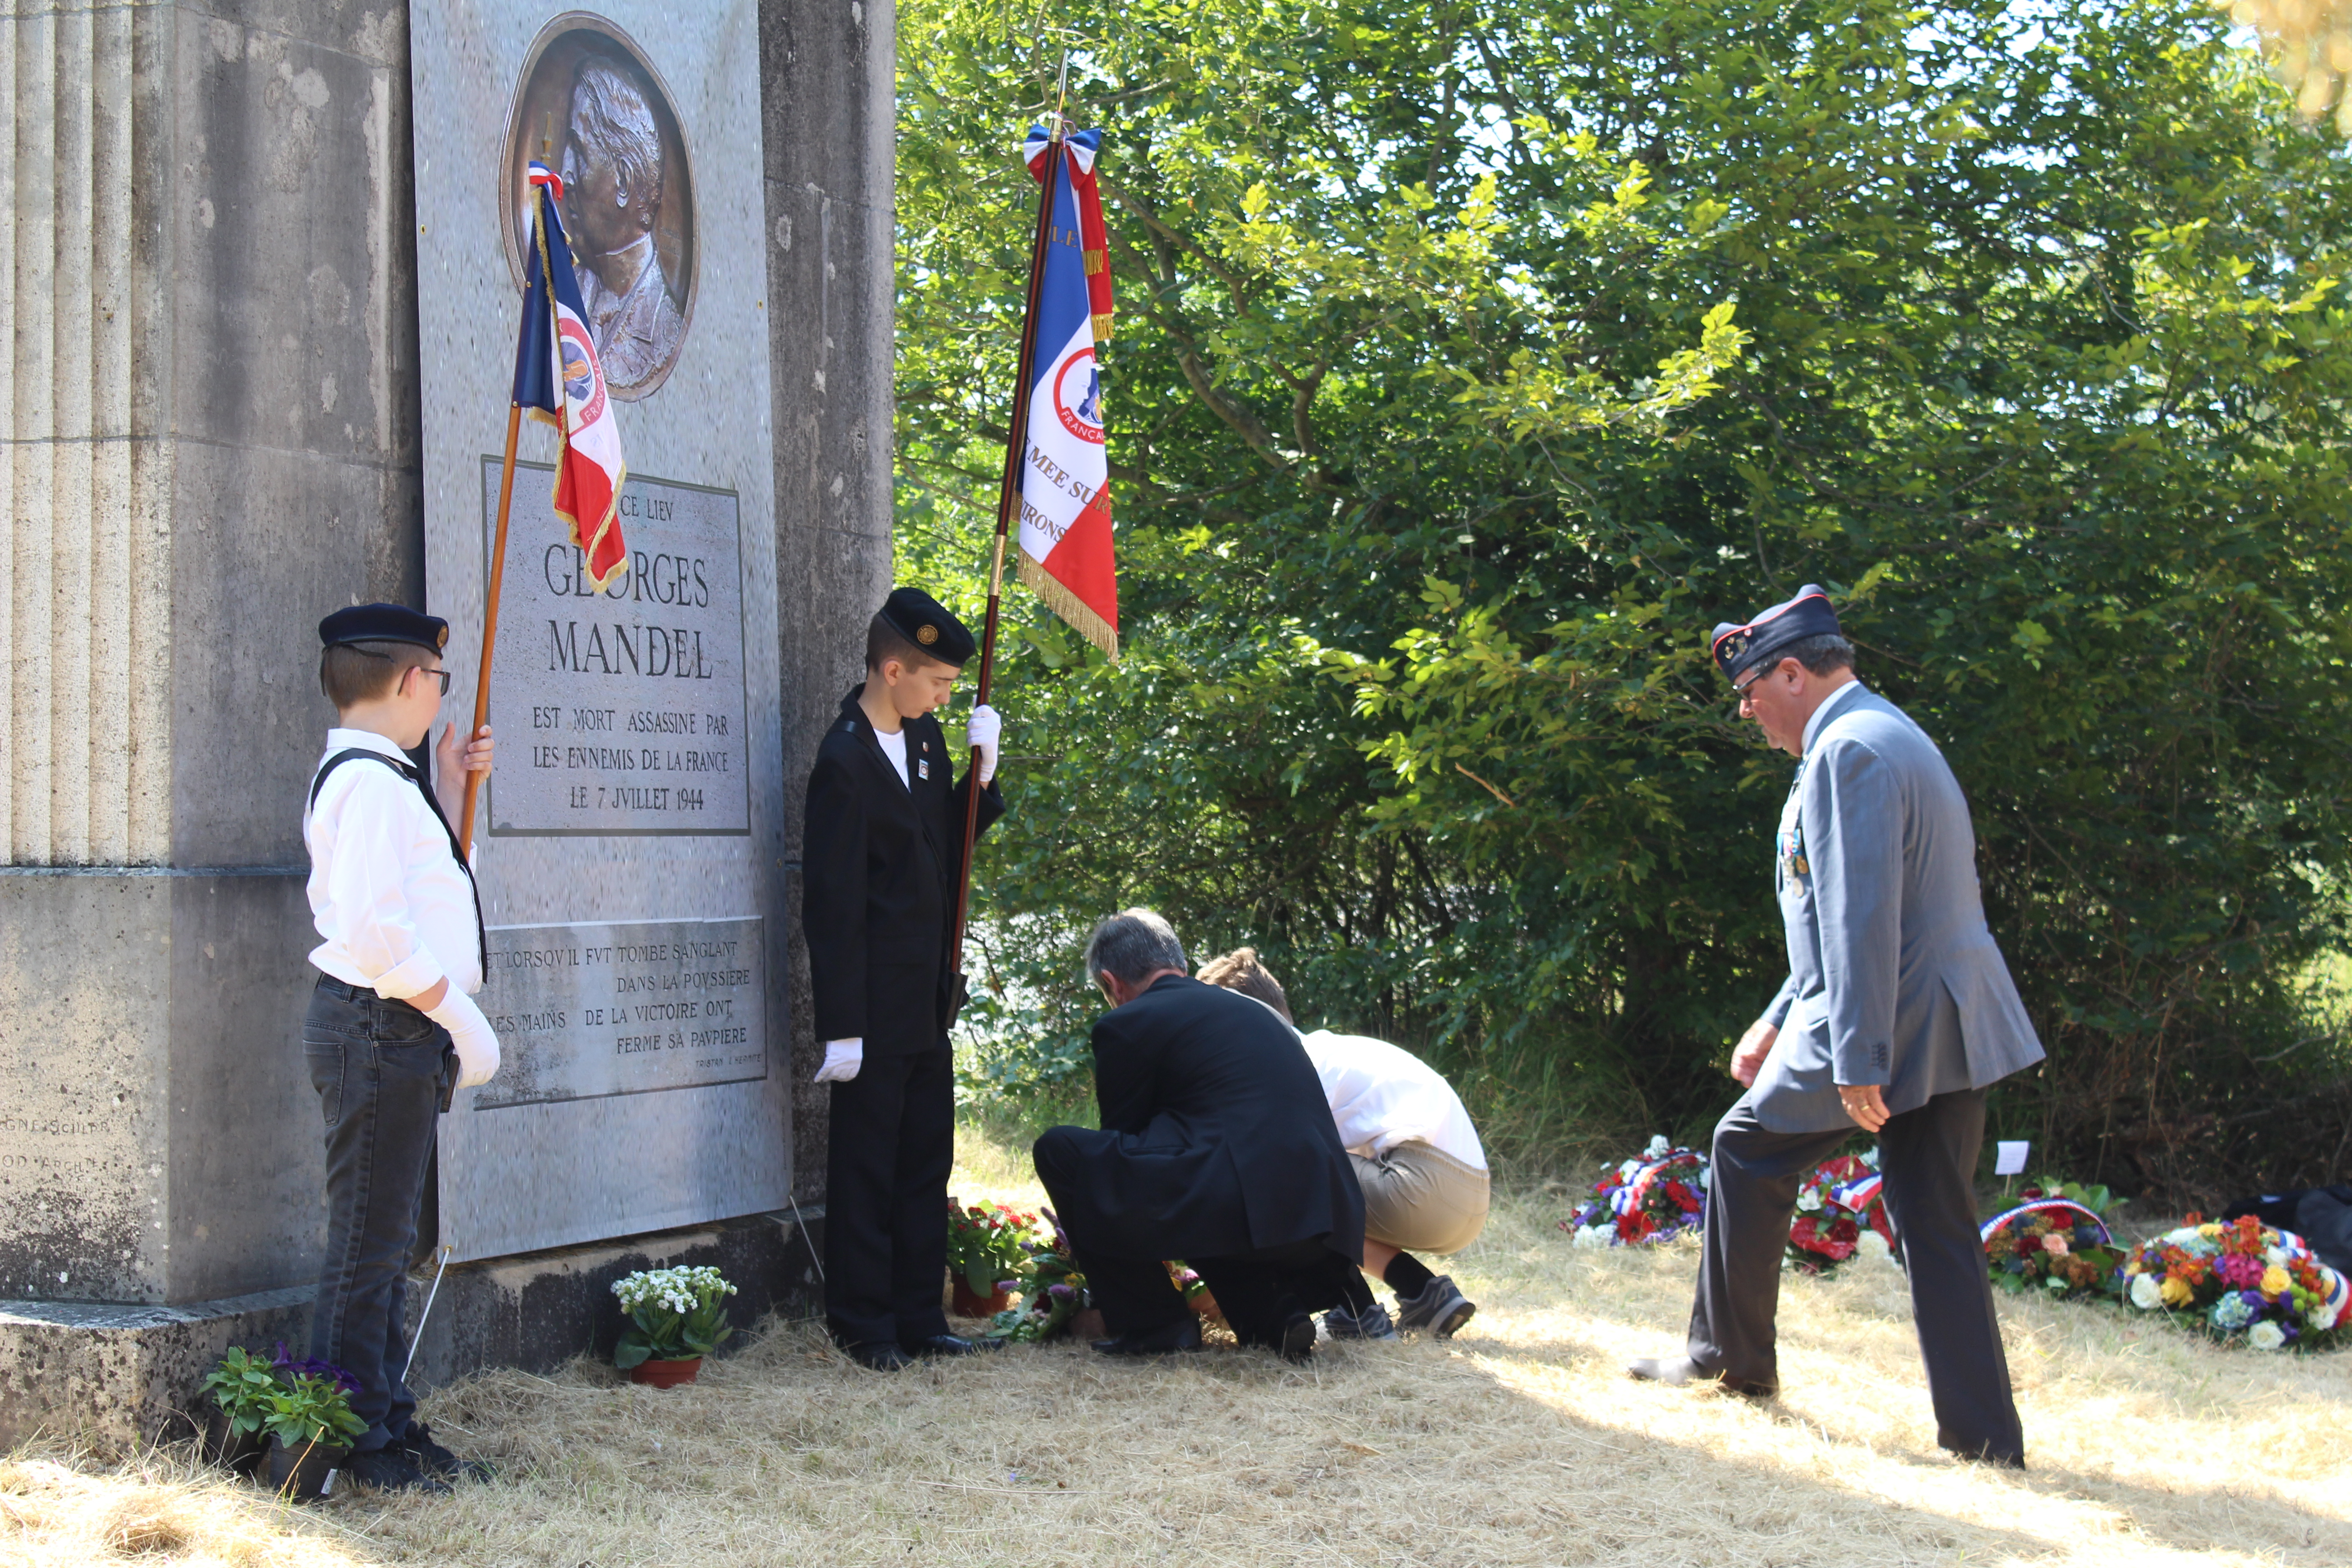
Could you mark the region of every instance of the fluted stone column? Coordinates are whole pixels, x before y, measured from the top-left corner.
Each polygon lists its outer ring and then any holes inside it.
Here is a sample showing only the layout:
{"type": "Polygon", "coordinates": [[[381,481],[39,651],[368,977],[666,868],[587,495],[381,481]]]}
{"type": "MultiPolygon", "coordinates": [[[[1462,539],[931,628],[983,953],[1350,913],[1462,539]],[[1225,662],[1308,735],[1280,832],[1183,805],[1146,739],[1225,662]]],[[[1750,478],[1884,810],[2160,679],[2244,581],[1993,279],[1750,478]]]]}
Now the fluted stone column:
{"type": "Polygon", "coordinates": [[[291,3],[230,7],[16,0],[0,24],[0,353],[9,591],[0,596],[0,1297],[162,1304],[222,1297],[298,1281],[314,1266],[320,1227],[316,1099],[300,1079],[297,1028],[308,976],[299,792],[331,711],[315,690],[313,621],[335,604],[421,593],[405,26],[396,8],[291,3]]]}

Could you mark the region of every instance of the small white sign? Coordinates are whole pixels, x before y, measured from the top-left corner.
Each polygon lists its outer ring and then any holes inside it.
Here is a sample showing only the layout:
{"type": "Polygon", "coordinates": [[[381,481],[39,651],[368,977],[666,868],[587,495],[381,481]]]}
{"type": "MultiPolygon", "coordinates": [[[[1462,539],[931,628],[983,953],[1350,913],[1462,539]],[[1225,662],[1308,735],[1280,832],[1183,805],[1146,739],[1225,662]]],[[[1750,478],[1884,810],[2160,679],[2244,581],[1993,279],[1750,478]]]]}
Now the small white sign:
{"type": "Polygon", "coordinates": [[[2011,1176],[2022,1173],[2025,1170],[2031,1142],[2024,1141],[1997,1142],[1995,1174],[2002,1176],[2011,1176]]]}
{"type": "Polygon", "coordinates": [[[339,1473],[338,1469],[331,1468],[327,1470],[321,1480],[320,1495],[322,1500],[331,1496],[339,1473]]]}

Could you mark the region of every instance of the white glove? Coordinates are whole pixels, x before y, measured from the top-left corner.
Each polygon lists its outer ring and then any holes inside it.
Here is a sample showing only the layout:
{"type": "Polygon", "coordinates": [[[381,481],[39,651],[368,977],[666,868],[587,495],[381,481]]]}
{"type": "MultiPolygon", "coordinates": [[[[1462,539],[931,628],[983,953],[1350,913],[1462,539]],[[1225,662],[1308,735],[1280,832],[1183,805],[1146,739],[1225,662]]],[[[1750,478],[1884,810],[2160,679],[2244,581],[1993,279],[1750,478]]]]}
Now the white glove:
{"type": "Polygon", "coordinates": [[[814,1077],[814,1083],[847,1082],[856,1078],[862,1065],[863,1052],[862,1037],[826,1042],[824,1061],[814,1077]]]}
{"type": "Polygon", "coordinates": [[[1002,725],[1000,715],[991,707],[984,704],[975,707],[967,721],[967,738],[969,744],[980,748],[982,754],[978,777],[981,784],[984,786],[991,782],[997,769],[1002,725]]]}
{"type": "Polygon", "coordinates": [[[448,1031],[459,1059],[458,1089],[473,1088],[488,1083],[495,1075],[501,1062],[499,1042],[491,1026],[472,999],[452,984],[447,987],[443,1001],[425,1015],[448,1031]]]}

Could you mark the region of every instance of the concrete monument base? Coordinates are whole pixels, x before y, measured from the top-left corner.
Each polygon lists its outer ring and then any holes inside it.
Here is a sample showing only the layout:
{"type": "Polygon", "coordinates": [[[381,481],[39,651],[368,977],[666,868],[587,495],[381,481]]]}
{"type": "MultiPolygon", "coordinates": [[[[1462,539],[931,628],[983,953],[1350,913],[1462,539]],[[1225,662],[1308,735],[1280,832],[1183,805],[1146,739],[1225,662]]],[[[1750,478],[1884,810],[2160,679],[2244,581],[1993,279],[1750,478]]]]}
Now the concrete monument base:
{"type": "MultiPolygon", "coordinates": [[[[626,1324],[610,1286],[634,1269],[709,1264],[738,1287],[728,1315],[740,1335],[767,1315],[803,1316],[821,1310],[822,1211],[804,1232],[789,1212],[449,1268],[418,1342],[410,1382],[421,1394],[495,1366],[549,1373],[580,1354],[608,1359],[626,1324]]],[[[307,1352],[313,1290],[303,1286],[175,1307],[0,1300],[0,1450],[42,1436],[114,1454],[198,1436],[209,1411],[200,1393],[204,1376],[233,1344],[267,1356],[282,1342],[299,1355],[307,1352]]],[[[413,1332],[434,1280],[429,1268],[412,1276],[409,1312],[413,1332]]]]}

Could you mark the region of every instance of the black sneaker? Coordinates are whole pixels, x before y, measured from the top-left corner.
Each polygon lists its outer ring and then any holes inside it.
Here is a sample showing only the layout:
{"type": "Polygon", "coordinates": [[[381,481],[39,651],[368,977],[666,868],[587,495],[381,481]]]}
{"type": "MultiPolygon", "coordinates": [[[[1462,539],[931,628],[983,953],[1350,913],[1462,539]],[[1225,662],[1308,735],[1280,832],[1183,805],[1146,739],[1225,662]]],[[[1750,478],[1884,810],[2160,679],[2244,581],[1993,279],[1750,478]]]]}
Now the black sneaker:
{"type": "Polygon", "coordinates": [[[425,1473],[404,1448],[389,1444],[384,1447],[352,1454],[342,1473],[345,1479],[363,1491],[384,1492],[414,1491],[430,1495],[447,1495],[453,1490],[446,1482],[425,1473]]]}
{"type": "Polygon", "coordinates": [[[1352,1313],[1344,1307],[1327,1311],[1324,1320],[1325,1327],[1334,1340],[1353,1339],[1392,1341],[1401,1337],[1397,1328],[1384,1307],[1375,1302],[1360,1313],[1352,1313]]]}
{"type": "Polygon", "coordinates": [[[1401,1330],[1427,1330],[1441,1339],[1449,1338],[1474,1317],[1476,1309],[1455,1286],[1449,1276],[1436,1276],[1415,1297],[1399,1297],[1400,1312],[1395,1324],[1401,1330]]]}
{"type": "Polygon", "coordinates": [[[484,1462],[460,1460],[449,1450],[433,1439],[429,1426],[423,1423],[412,1422],[407,1436],[391,1446],[404,1453],[425,1475],[452,1480],[461,1478],[475,1480],[492,1479],[493,1468],[484,1462]]]}

